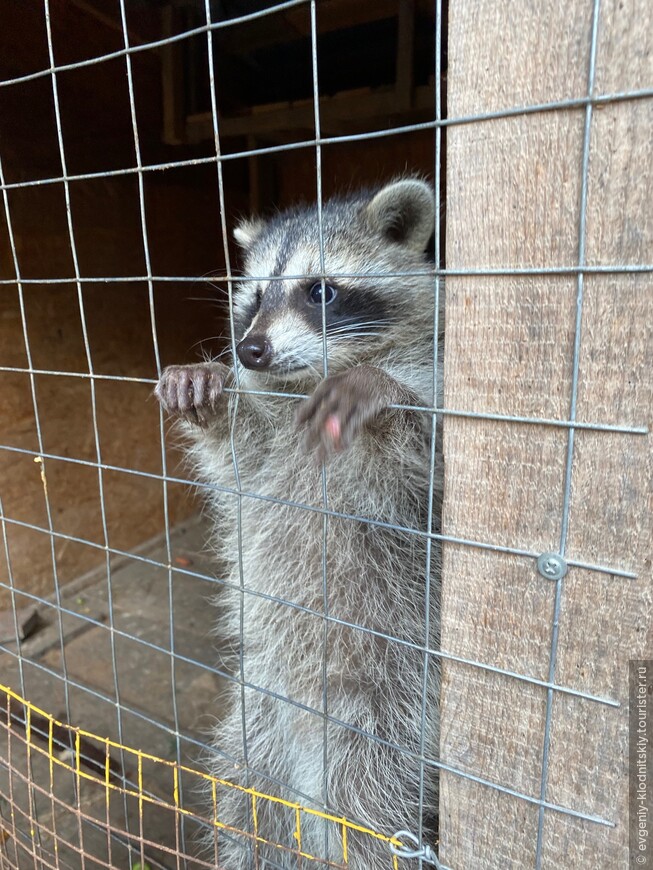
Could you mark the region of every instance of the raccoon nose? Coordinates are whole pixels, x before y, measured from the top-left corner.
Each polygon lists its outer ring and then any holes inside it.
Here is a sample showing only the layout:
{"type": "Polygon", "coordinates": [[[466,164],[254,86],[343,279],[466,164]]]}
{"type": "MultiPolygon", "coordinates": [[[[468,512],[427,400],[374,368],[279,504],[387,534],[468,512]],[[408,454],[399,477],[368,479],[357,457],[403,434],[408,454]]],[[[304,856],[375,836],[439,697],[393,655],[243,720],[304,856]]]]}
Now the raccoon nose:
{"type": "Polygon", "coordinates": [[[263,369],[268,366],[272,358],[272,347],[265,337],[261,335],[250,335],[243,339],[237,346],[236,350],[239,358],[243,365],[250,369],[263,369]]]}

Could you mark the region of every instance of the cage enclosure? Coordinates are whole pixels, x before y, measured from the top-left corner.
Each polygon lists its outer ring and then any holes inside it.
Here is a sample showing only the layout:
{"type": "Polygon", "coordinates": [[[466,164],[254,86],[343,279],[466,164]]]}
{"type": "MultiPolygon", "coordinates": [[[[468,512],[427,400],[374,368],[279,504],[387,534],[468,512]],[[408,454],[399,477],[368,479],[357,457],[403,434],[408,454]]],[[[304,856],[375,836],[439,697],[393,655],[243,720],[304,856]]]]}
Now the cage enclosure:
{"type": "MultiPolygon", "coordinates": [[[[221,867],[224,844],[242,832],[256,868],[355,867],[360,842],[382,844],[389,868],[617,868],[645,855],[637,799],[638,749],[637,700],[651,684],[651,485],[653,173],[653,7],[645,0],[546,0],[538,4],[433,0],[47,0],[23,5],[0,0],[0,810],[0,867],[221,867]],[[165,367],[215,358],[233,348],[232,304],[243,261],[231,231],[245,215],[260,215],[409,176],[426,180],[434,192],[435,216],[427,276],[434,294],[423,328],[432,341],[433,381],[445,392],[418,410],[431,429],[429,476],[444,457],[442,513],[425,510],[424,526],[400,531],[442,554],[436,577],[424,565],[424,635],[414,646],[425,674],[441,669],[439,714],[420,691],[412,700],[424,735],[439,715],[440,745],[404,755],[421,773],[415,817],[382,831],[306,793],[287,794],[288,783],[270,774],[263,790],[210,776],[211,732],[233,683],[301,711],[298,700],[221,668],[212,600],[227,583],[220,560],[207,544],[206,490],[184,458],[183,440],[152,394],[165,367]],[[236,789],[249,809],[247,830],[236,830],[220,814],[226,795],[236,789]],[[439,780],[438,838],[426,838],[424,789],[439,780]],[[285,816],[288,838],[271,844],[258,821],[271,811],[285,816]],[[316,851],[304,835],[318,821],[337,850],[316,851]],[[429,614],[439,587],[440,645],[430,642],[429,614]]],[[[392,750],[392,736],[334,720],[325,691],[316,715],[330,723],[392,750]]],[[[400,645],[397,613],[370,631],[380,642],[400,645]]],[[[339,621],[318,602],[313,613],[327,629],[339,621]]],[[[231,494],[237,502],[268,497],[237,486],[231,494]]],[[[327,469],[320,517],[331,518],[327,469]]],[[[337,520],[381,526],[378,516],[341,517],[337,520]]],[[[289,622],[305,607],[296,601],[283,601],[289,622]]],[[[413,274],[381,275],[401,290],[413,274]]],[[[370,632],[353,617],[348,629],[370,632]]]]}

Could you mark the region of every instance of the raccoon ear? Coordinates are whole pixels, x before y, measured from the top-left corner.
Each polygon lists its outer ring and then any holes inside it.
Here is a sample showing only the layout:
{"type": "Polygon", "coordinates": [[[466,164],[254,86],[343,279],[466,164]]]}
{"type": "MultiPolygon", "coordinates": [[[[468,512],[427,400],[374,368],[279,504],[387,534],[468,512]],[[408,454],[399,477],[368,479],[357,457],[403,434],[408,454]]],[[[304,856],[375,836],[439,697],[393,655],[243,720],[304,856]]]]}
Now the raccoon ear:
{"type": "Polygon", "coordinates": [[[371,228],[390,241],[405,245],[420,252],[424,252],[434,231],[434,191],[424,182],[413,179],[406,179],[389,184],[378,192],[366,207],[366,215],[371,228]]]}
{"type": "Polygon", "coordinates": [[[233,235],[236,241],[242,248],[247,249],[251,247],[262,231],[264,226],[264,221],[259,218],[242,219],[233,230],[233,235]]]}

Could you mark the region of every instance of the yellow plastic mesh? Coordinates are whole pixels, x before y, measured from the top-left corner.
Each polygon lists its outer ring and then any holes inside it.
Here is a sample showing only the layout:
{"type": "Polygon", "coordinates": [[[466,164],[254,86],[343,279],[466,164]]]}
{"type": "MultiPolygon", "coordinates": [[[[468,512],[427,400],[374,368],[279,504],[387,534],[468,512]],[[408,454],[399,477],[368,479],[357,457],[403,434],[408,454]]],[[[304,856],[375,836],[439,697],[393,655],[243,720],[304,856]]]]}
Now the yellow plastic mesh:
{"type": "Polygon", "coordinates": [[[373,838],[388,845],[388,868],[398,869],[398,862],[389,848],[401,842],[344,819],[210,776],[204,772],[128,746],[58,720],[6,686],[0,685],[4,711],[0,723],[0,868],[46,867],[61,870],[72,867],[126,867],[140,865],[140,870],[159,867],[220,867],[220,835],[228,832],[279,850],[279,861],[283,863],[283,852],[295,855],[298,867],[347,867],[350,835],[373,838]],[[342,859],[335,863],[310,854],[302,848],[302,825],[307,816],[319,817],[342,844],[342,859]],[[272,802],[294,817],[293,843],[272,843],[260,835],[257,822],[263,803],[272,802]],[[225,789],[238,790],[251,805],[252,831],[242,831],[220,821],[220,797],[225,789]],[[188,826],[203,829],[203,842],[212,842],[212,853],[197,848],[197,837],[185,834],[188,826]]]}

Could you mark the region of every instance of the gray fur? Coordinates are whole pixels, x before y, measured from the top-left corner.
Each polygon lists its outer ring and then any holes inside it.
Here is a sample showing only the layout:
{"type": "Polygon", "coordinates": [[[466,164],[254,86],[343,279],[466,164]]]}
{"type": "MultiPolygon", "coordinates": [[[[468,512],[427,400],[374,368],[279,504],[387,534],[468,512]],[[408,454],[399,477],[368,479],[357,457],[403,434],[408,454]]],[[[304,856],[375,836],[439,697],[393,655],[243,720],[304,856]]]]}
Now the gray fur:
{"type": "MultiPolygon", "coordinates": [[[[215,523],[214,544],[229,587],[219,594],[217,631],[222,649],[232,649],[231,671],[240,679],[238,644],[241,639],[245,687],[234,681],[218,713],[210,769],[215,776],[320,809],[328,810],[388,835],[401,828],[418,828],[420,736],[424,658],[421,652],[337,622],[323,620],[323,514],[266,500],[210,490],[209,499],[215,523]],[[326,639],[327,767],[324,771],[323,654],[326,639]],[[300,609],[250,594],[249,590],[295,603],[300,609]],[[407,750],[402,752],[362,735],[361,731],[407,750]],[[247,765],[243,750],[243,720],[247,731],[247,765]]],[[[269,371],[251,371],[238,364],[240,387],[312,394],[311,400],[221,394],[223,385],[234,386],[235,370],[216,362],[167,369],[156,391],[166,409],[182,418],[191,458],[202,481],[318,508],[323,506],[321,465],[314,458],[325,458],[329,510],[425,531],[428,511],[431,416],[387,407],[390,403],[429,405],[433,402],[433,278],[411,276],[381,280],[369,277],[333,279],[352,312],[359,303],[365,319],[327,329],[329,378],[322,379],[322,331],[298,312],[306,305],[306,281],[244,281],[235,296],[238,338],[265,330],[275,351],[269,371]],[[381,324],[372,315],[377,301],[384,310],[381,324]],[[261,307],[252,324],[258,291],[261,307]],[[336,417],[339,435],[328,429],[336,417]]],[[[431,553],[430,636],[425,637],[426,538],[330,515],[325,526],[328,616],[435,649],[439,642],[439,593],[436,546],[431,553]]],[[[366,275],[425,269],[425,251],[433,226],[433,194],[426,184],[411,179],[325,203],[323,210],[324,275],[343,273],[366,275]]],[[[318,212],[313,205],[284,212],[267,222],[248,223],[239,238],[247,247],[246,270],[249,275],[320,275],[318,212]]],[[[219,835],[219,867],[230,870],[275,866],[296,870],[303,865],[290,851],[252,844],[249,838],[219,835]]],[[[338,826],[331,826],[326,844],[324,821],[302,815],[302,849],[327,861],[343,862],[338,826]]],[[[258,831],[261,838],[295,849],[293,812],[258,800],[258,831]]],[[[366,836],[349,833],[350,870],[379,870],[393,866],[387,845],[366,836]]],[[[425,757],[438,757],[439,662],[431,657],[426,688],[425,757]]],[[[252,831],[249,799],[234,789],[218,789],[218,819],[239,830],[252,831]]],[[[424,838],[433,838],[437,809],[436,771],[427,764],[424,797],[424,838]]],[[[442,492],[439,461],[435,489],[436,509],[442,492]]]]}

